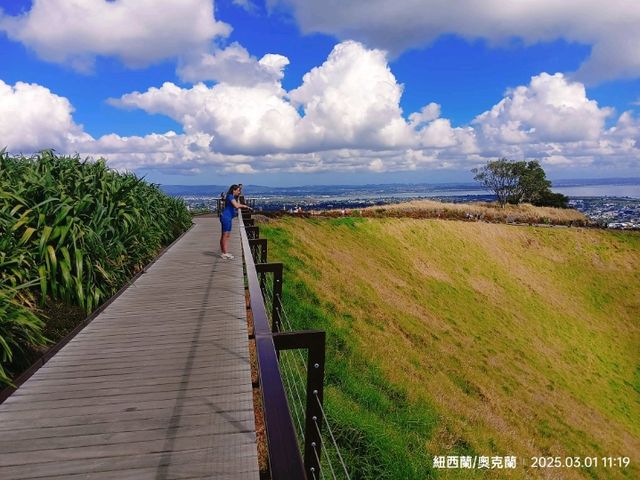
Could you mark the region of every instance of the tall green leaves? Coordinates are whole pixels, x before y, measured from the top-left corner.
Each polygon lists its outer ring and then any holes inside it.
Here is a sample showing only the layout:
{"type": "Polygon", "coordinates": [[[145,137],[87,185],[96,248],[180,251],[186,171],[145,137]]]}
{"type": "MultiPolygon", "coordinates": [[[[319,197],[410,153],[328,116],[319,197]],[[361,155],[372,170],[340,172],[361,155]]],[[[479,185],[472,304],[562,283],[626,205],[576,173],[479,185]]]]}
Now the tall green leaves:
{"type": "MultiPolygon", "coordinates": [[[[4,322],[4,308],[33,308],[35,302],[45,303],[48,297],[79,306],[90,312],[115,292],[136,271],[152,258],[160,249],[189,227],[191,220],[183,202],[164,195],[156,185],[148,184],[130,173],[118,173],[107,168],[104,160],[83,161],[78,157],[61,157],[50,151],[45,151],[33,157],[12,157],[0,151],[0,314],[3,318],[0,328],[0,346],[7,342],[9,353],[12,346],[6,340],[9,324],[25,331],[39,332],[40,325],[32,320],[4,322]],[[28,283],[30,288],[16,289],[28,283]]],[[[39,337],[26,335],[17,342],[40,342],[39,337]]],[[[0,367],[12,357],[8,354],[0,359],[0,367]]]]}
{"type": "Polygon", "coordinates": [[[9,373],[5,370],[4,366],[12,362],[15,352],[21,353],[26,345],[44,345],[47,341],[41,333],[44,324],[31,310],[16,300],[18,289],[3,287],[0,291],[0,384],[4,383],[12,385],[9,373]]]}

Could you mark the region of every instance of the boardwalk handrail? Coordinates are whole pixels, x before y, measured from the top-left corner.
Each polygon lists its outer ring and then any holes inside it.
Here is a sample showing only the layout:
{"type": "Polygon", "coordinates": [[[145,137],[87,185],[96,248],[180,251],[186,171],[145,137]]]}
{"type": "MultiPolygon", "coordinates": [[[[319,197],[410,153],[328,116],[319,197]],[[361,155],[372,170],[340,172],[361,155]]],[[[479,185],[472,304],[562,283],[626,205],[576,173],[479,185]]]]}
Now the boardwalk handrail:
{"type": "Polygon", "coordinates": [[[296,436],[278,363],[278,357],[272,331],[270,326],[254,260],[251,250],[243,216],[239,215],[240,232],[245,263],[254,329],[259,378],[264,413],[264,417],[271,474],[273,480],[289,479],[294,480],[302,480],[306,479],[305,471],[296,436]]]}
{"type": "MultiPolygon", "coordinates": [[[[216,201],[215,211],[218,217],[224,208],[225,202],[225,198],[217,198],[216,201]]],[[[246,199],[242,194],[238,199],[241,203],[249,206],[253,208],[255,205],[255,199],[252,198],[246,199]]]]}

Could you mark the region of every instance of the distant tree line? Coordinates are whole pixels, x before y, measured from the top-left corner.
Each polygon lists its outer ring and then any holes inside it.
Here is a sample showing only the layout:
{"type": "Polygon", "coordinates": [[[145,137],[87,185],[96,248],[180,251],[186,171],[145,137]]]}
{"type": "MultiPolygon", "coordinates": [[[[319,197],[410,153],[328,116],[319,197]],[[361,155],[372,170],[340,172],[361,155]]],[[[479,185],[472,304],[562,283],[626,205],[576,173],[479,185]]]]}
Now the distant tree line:
{"type": "Polygon", "coordinates": [[[551,192],[551,183],[546,177],[545,171],[537,160],[531,161],[511,161],[506,158],[501,158],[497,160],[490,161],[483,167],[472,169],[474,179],[496,194],[499,203],[503,208],[505,204],[529,203],[538,206],[547,206],[559,208],[568,208],[568,197],[562,194],[551,192]]]}

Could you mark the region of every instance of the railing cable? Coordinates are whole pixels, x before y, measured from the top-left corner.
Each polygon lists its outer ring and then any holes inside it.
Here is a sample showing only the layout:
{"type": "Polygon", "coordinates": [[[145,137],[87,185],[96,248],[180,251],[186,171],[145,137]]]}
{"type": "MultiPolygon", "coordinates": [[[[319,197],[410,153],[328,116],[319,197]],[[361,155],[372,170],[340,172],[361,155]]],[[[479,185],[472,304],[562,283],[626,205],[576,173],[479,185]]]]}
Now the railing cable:
{"type": "MultiPolygon", "coordinates": [[[[291,365],[290,365],[292,372],[296,373],[297,380],[298,380],[301,386],[305,384],[304,378],[301,373],[299,368],[293,360],[291,358],[291,365]]],[[[304,363],[301,368],[304,369],[304,363]]]]}
{"type": "MultiPolygon", "coordinates": [[[[326,459],[332,474],[334,480],[336,479],[336,475],[329,455],[325,444],[325,448],[323,450],[326,459]]],[[[319,437],[322,437],[322,432],[321,434],[320,428],[317,422],[317,418],[314,416],[312,419],[319,437]]],[[[320,464],[320,461],[318,461],[318,464],[320,464]]]]}
{"type": "MultiPolygon", "coordinates": [[[[269,299],[268,300],[269,306],[270,307],[273,305],[274,296],[273,291],[273,287],[271,286],[270,288],[271,282],[265,282],[264,286],[265,300],[269,299]]],[[[271,307],[267,311],[270,316],[271,309],[271,307]]]]}
{"type": "MultiPolygon", "coordinates": [[[[284,303],[280,295],[278,294],[278,298],[281,306],[280,310],[283,314],[283,319],[289,330],[289,331],[293,331],[294,330],[290,319],[284,306],[284,303]]],[[[301,351],[297,349],[298,356],[299,356],[301,360],[303,365],[305,364],[305,361],[301,351]]]]}
{"type": "MultiPolygon", "coordinates": [[[[291,365],[284,361],[279,362],[286,366],[287,370],[292,373],[291,374],[291,383],[293,386],[298,403],[298,405],[300,405],[301,410],[304,410],[304,403],[300,394],[294,377],[292,372],[293,372],[291,365]]],[[[302,438],[304,438],[304,430],[302,427],[302,438]]],[[[283,358],[281,355],[281,359],[283,358]]]]}
{"type": "Polygon", "coordinates": [[[316,457],[317,464],[319,467],[321,478],[324,479],[325,477],[323,470],[321,466],[320,467],[321,463],[316,447],[315,442],[313,442],[312,445],[311,444],[314,453],[315,459],[316,457]]]}
{"type": "MultiPolygon", "coordinates": [[[[347,479],[350,480],[350,477],[336,440],[330,425],[317,394],[314,394],[317,402],[322,412],[322,416],[330,436],[332,445],[335,450],[343,471],[345,474],[347,479]]],[[[286,309],[279,294],[276,295],[280,301],[283,323],[287,328],[288,330],[293,331],[292,324],[286,309]]],[[[297,379],[301,384],[304,384],[304,380],[300,371],[300,367],[296,368],[290,365],[289,368],[294,378],[293,372],[295,371],[297,379]]],[[[325,446],[325,455],[328,460],[328,463],[334,477],[336,478],[332,463],[331,462],[328,455],[327,449],[325,446]]],[[[295,350],[302,363],[302,368],[304,368],[305,361],[301,351],[299,350],[295,350]]]]}
{"type": "Polygon", "coordinates": [[[280,302],[281,307],[280,310],[282,312],[283,316],[282,318],[287,327],[289,331],[293,331],[294,330],[292,324],[292,323],[289,318],[288,314],[284,306],[282,299],[279,294],[277,296],[280,302]]]}
{"type": "Polygon", "coordinates": [[[314,395],[322,413],[322,416],[325,421],[328,430],[332,441],[335,448],[341,464],[343,468],[345,474],[348,480],[350,480],[350,477],[346,468],[346,466],[336,442],[335,437],[332,431],[329,423],[321,403],[319,399],[317,393],[314,392],[314,395]]]}
{"type": "MultiPolygon", "coordinates": [[[[294,404],[293,412],[295,416],[296,420],[297,423],[300,429],[300,432],[301,438],[304,438],[304,430],[300,416],[297,409],[294,404]]],[[[291,379],[291,380],[287,377],[287,373],[285,373],[285,378],[287,378],[288,383],[292,383],[296,380],[291,379]]],[[[285,366],[283,364],[281,361],[281,365],[285,366]]]]}

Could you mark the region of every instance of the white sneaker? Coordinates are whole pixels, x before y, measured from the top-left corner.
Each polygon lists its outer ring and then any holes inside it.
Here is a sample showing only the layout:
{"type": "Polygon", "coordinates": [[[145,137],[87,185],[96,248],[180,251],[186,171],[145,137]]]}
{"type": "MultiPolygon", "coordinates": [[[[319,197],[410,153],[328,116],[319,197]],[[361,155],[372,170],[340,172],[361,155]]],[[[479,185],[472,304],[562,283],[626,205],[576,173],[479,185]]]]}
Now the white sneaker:
{"type": "Polygon", "coordinates": [[[229,259],[234,259],[234,256],[232,254],[228,253],[224,253],[220,255],[222,257],[220,258],[229,259]]]}

